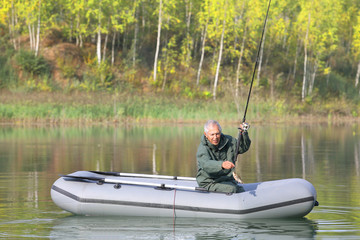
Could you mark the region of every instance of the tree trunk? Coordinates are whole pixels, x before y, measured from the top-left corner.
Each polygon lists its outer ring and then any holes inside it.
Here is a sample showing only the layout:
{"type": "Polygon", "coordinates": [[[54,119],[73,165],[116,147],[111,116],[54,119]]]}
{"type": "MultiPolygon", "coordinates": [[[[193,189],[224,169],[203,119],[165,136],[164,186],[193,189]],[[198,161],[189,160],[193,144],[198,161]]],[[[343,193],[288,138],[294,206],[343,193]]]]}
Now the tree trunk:
{"type": "Polygon", "coordinates": [[[189,65],[191,53],[190,50],[190,27],[191,19],[192,11],[191,13],[192,5],[192,1],[190,0],[186,0],[186,25],[187,31],[186,35],[187,39],[186,54],[186,66],[188,67],[189,65]]]}
{"type": "Polygon", "coordinates": [[[206,39],[208,23],[206,23],[204,30],[203,28],[202,36],[202,40],[201,55],[198,69],[197,76],[196,85],[199,85],[200,78],[202,66],[204,58],[205,48],[206,39]]]}
{"type": "Polygon", "coordinates": [[[106,56],[106,52],[107,48],[106,45],[107,47],[108,38],[108,34],[107,32],[104,42],[103,51],[102,62],[105,62],[106,56]]]}
{"type": "Polygon", "coordinates": [[[97,41],[97,57],[98,65],[102,64],[101,63],[101,35],[100,22],[98,25],[97,41]]]}
{"type": "Polygon", "coordinates": [[[259,87],[260,81],[260,76],[262,64],[263,55],[263,51],[265,42],[266,36],[267,25],[265,23],[264,34],[260,48],[260,57],[258,66],[257,77],[257,84],[259,87]]]}
{"type": "Polygon", "coordinates": [[[17,50],[17,48],[15,36],[15,11],[14,4],[13,0],[11,2],[11,24],[9,24],[9,31],[11,40],[13,43],[14,49],[17,50]]]}
{"type": "Polygon", "coordinates": [[[30,24],[28,24],[29,35],[30,49],[33,50],[34,50],[33,35],[32,29],[30,24]]]}
{"type": "Polygon", "coordinates": [[[357,69],[357,73],[355,79],[355,87],[357,87],[359,83],[360,73],[360,61],[359,61],[357,69]]]}
{"type": "Polygon", "coordinates": [[[242,61],[243,54],[245,42],[247,33],[247,28],[245,24],[244,36],[243,34],[243,36],[241,48],[240,53],[239,59],[237,67],[236,76],[235,95],[237,98],[239,95],[239,84],[240,72],[242,61]]]}
{"type": "Polygon", "coordinates": [[[112,67],[114,65],[115,57],[115,51],[116,35],[116,30],[114,29],[113,37],[112,42],[112,46],[111,59],[111,63],[112,67]]]}
{"type": "MultiPolygon", "coordinates": [[[[213,54],[211,64],[211,72],[213,75],[213,65],[215,65],[216,61],[216,56],[218,56],[217,53],[218,46],[218,42],[214,42],[212,49],[213,47],[213,54]]],[[[217,17],[216,22],[216,27],[214,32],[217,33],[218,31],[219,23],[218,19],[219,20],[217,17]]]]}
{"type": "Polygon", "coordinates": [[[295,59],[294,61],[293,76],[293,82],[295,82],[296,73],[297,69],[297,62],[298,56],[300,52],[300,47],[301,43],[300,42],[300,38],[297,42],[296,51],[295,59]]]}
{"type": "Polygon", "coordinates": [[[160,46],[161,29],[162,21],[162,0],[160,0],[159,7],[159,12],[158,27],[157,42],[155,56],[154,62],[154,66],[153,81],[156,82],[157,66],[159,52],[160,46]]]}
{"type": "Polygon", "coordinates": [[[317,60],[316,62],[315,60],[313,72],[311,75],[309,86],[308,94],[310,94],[308,95],[312,94],[313,89],[316,75],[317,70],[318,66],[317,60]]]}
{"type": "MultiPolygon", "coordinates": [[[[109,35],[107,31],[104,42],[103,51],[102,62],[105,62],[106,56],[107,45],[108,39],[108,35],[109,35]]],[[[108,27],[109,25],[111,23],[108,23],[108,27]]]]}
{"type": "Polygon", "coordinates": [[[81,35],[80,35],[81,33],[79,32],[80,20],[80,14],[79,12],[76,18],[76,33],[77,31],[76,38],[76,46],[79,46],[80,44],[80,39],[81,35]]]}
{"type": "Polygon", "coordinates": [[[307,29],[305,38],[304,43],[304,71],[303,75],[302,92],[302,101],[306,100],[305,99],[306,93],[306,84],[307,66],[307,47],[308,39],[310,24],[311,17],[311,13],[309,11],[308,20],[307,29]]]}
{"type": "Polygon", "coordinates": [[[100,0],[99,6],[98,23],[97,40],[97,58],[98,64],[100,67],[101,61],[101,2],[100,0]]]}
{"type": "Polygon", "coordinates": [[[37,25],[37,30],[36,41],[35,52],[35,56],[38,56],[39,49],[40,39],[40,34],[41,18],[41,0],[39,0],[38,18],[37,25]]]}
{"type": "Polygon", "coordinates": [[[139,25],[137,20],[139,8],[136,8],[135,17],[135,24],[134,35],[133,50],[133,54],[132,59],[133,63],[133,67],[135,67],[136,63],[136,54],[137,38],[139,29],[139,25]]]}
{"type": "Polygon", "coordinates": [[[82,48],[83,46],[83,41],[81,33],[80,32],[79,37],[80,42],[79,47],[82,48]]]}
{"type": "Polygon", "coordinates": [[[166,84],[167,78],[168,68],[167,70],[168,66],[168,59],[167,48],[165,48],[165,58],[164,69],[163,82],[161,91],[164,91],[166,84]]]}
{"type": "Polygon", "coordinates": [[[35,26],[35,24],[32,24],[31,26],[32,30],[32,34],[33,48],[32,50],[35,51],[36,41],[35,26]]]}
{"type": "MultiPolygon", "coordinates": [[[[275,88],[275,78],[273,74],[270,74],[270,97],[273,101],[274,97],[275,93],[274,95],[275,90],[274,92],[275,88]]],[[[277,77],[280,75],[275,76],[277,77]]]]}
{"type": "MultiPolygon", "coordinates": [[[[163,79],[162,89],[160,90],[164,91],[166,84],[168,72],[168,65],[169,61],[168,54],[168,31],[165,32],[165,36],[164,45],[167,47],[165,47],[163,55],[164,61],[163,70],[164,68],[163,79]]],[[[167,26],[171,27],[170,26],[170,17],[168,17],[167,20],[167,26]]]]}
{"type": "MultiPolygon", "coordinates": [[[[17,44],[17,45],[16,49],[19,50],[20,50],[21,46],[21,42],[20,38],[17,38],[17,43],[16,42],[15,40],[15,45],[17,44]]],[[[15,17],[14,15],[15,19],[15,25],[16,27],[19,23],[18,22],[18,16],[15,11],[15,17]]],[[[16,30],[15,33],[16,36],[19,36],[19,30],[16,30]]]]}
{"type": "Polygon", "coordinates": [[[124,27],[123,34],[122,49],[123,56],[127,56],[127,50],[126,43],[127,45],[126,36],[127,38],[126,33],[126,24],[124,27]]]}
{"type": "Polygon", "coordinates": [[[221,37],[220,46],[219,55],[217,65],[215,77],[213,92],[213,99],[216,100],[216,91],[218,82],[220,67],[222,58],[223,44],[224,40],[225,24],[225,19],[226,13],[223,20],[223,25],[221,37]]]}
{"type": "Polygon", "coordinates": [[[146,13],[145,4],[142,4],[142,26],[143,30],[145,30],[146,22],[146,18],[145,20],[146,13]]]}

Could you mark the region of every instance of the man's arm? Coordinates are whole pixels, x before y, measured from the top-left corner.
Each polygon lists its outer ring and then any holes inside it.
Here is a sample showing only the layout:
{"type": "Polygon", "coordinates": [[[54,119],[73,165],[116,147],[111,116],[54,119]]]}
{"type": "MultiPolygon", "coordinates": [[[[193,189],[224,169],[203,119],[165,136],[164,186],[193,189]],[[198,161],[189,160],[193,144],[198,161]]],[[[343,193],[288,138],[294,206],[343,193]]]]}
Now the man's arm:
{"type": "Polygon", "coordinates": [[[230,168],[225,164],[227,166],[223,167],[222,165],[227,161],[218,161],[211,158],[210,154],[205,151],[198,151],[197,154],[198,167],[202,169],[211,177],[215,177],[221,175],[227,174],[228,173],[230,168]]]}
{"type": "Polygon", "coordinates": [[[239,154],[245,153],[245,152],[249,150],[251,143],[251,141],[248,135],[248,132],[246,131],[244,131],[241,136],[240,139],[237,140],[240,141],[239,150],[239,154]]]}

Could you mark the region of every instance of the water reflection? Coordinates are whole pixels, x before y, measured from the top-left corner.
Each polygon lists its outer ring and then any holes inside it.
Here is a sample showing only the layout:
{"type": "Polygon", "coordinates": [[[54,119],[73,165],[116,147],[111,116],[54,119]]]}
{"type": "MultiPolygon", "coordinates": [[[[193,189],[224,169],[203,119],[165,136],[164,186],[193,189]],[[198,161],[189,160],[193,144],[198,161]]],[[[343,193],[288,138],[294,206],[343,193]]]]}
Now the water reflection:
{"type": "Polygon", "coordinates": [[[70,238],[81,239],[220,239],[303,239],[313,239],[316,234],[317,226],[316,222],[306,219],[255,220],[239,221],[234,221],[218,219],[194,219],[150,218],[126,217],[108,218],[71,216],[65,218],[57,219],[51,232],[50,237],[56,239],[66,239],[70,238]]]}

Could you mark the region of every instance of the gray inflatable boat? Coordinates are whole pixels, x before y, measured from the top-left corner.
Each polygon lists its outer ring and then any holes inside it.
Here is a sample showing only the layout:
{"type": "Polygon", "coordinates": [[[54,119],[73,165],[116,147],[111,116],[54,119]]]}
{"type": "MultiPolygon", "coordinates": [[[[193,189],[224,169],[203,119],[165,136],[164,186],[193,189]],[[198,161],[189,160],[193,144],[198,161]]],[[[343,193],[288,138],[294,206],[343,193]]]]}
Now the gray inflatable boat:
{"type": "Polygon", "coordinates": [[[138,216],[171,217],[212,218],[234,218],[238,219],[303,217],[309,213],[318,203],[316,199],[316,190],[311,183],[303,179],[296,178],[245,184],[242,185],[246,192],[231,194],[210,192],[198,187],[195,178],[140,174],[86,171],[79,171],[68,175],[60,177],[53,185],[51,189],[51,196],[55,204],[61,208],[76,215],[105,216],[138,216]]]}

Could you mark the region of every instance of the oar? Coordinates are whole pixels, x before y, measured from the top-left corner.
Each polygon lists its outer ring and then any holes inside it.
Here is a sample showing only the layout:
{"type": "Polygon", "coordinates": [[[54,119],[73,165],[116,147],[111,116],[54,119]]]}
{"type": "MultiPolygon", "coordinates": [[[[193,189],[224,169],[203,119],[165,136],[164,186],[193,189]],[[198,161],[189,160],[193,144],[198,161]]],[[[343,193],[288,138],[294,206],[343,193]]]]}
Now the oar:
{"type": "Polygon", "coordinates": [[[149,178],[164,179],[174,180],[178,180],[195,181],[196,179],[197,178],[189,177],[169,176],[165,175],[157,175],[145,174],[129,173],[111,172],[93,171],[88,171],[90,172],[99,174],[104,175],[114,176],[129,177],[149,178]]]}
{"type": "Polygon", "coordinates": [[[207,192],[209,191],[203,188],[199,187],[197,187],[181,186],[168,184],[160,183],[154,183],[144,182],[134,181],[120,180],[112,179],[97,177],[74,176],[71,175],[61,175],[61,177],[72,178],[76,179],[89,180],[96,181],[100,183],[100,184],[104,183],[123,184],[131,185],[146,186],[156,187],[164,189],[179,189],[183,190],[200,191],[207,192]]]}

